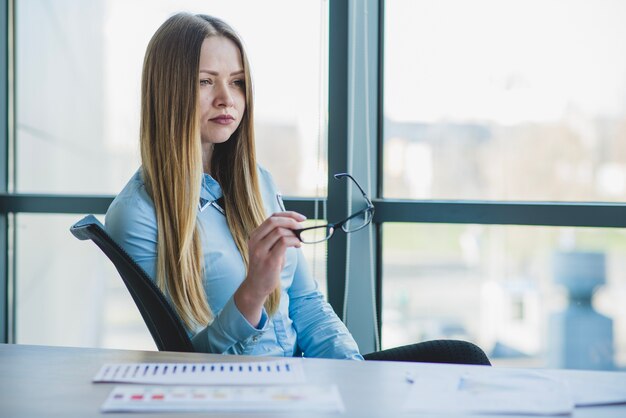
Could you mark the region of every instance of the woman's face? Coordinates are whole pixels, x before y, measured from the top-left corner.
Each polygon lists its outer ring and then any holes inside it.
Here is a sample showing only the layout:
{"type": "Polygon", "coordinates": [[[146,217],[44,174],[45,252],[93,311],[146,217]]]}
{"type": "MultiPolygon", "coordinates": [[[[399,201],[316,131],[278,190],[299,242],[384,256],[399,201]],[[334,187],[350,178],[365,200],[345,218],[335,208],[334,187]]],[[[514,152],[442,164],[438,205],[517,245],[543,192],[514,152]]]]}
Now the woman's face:
{"type": "Polygon", "coordinates": [[[211,36],[204,40],[201,48],[199,70],[199,102],[201,138],[203,144],[215,144],[227,141],[237,128],[242,120],[246,107],[244,71],[240,52],[236,44],[229,39],[221,36],[211,36]]]}

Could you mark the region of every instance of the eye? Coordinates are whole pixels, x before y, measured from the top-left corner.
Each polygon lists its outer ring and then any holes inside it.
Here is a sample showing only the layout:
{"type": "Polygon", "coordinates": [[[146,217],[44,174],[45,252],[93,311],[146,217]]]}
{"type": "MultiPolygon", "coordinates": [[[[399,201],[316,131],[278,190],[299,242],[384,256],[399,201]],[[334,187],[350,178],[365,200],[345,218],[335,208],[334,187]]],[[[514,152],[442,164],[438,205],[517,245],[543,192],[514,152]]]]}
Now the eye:
{"type": "Polygon", "coordinates": [[[237,87],[243,88],[245,85],[245,80],[241,79],[236,79],[231,83],[237,87]]]}
{"type": "Polygon", "coordinates": [[[212,80],[208,79],[201,79],[200,81],[200,85],[203,86],[211,85],[213,84],[212,80]]]}

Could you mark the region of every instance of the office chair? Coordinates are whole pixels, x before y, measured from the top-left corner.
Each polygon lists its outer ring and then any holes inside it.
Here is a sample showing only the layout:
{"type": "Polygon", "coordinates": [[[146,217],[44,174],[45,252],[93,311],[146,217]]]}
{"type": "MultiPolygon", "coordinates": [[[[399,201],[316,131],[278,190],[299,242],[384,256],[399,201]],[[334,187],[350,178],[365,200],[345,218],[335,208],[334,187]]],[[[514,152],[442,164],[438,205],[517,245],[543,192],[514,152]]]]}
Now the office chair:
{"type": "MultiPolygon", "coordinates": [[[[192,343],[179,317],[160,290],[152,281],[144,270],[108,235],[103,226],[93,215],[88,215],[70,228],[71,233],[80,240],[92,240],[105,253],[115,266],[137,306],[157,346],[160,351],[195,352],[192,343]]],[[[365,360],[399,361],[491,365],[485,353],[477,346],[466,341],[450,340],[433,340],[371,353],[364,356],[365,360]]]]}
{"type": "Polygon", "coordinates": [[[108,257],[113,263],[129,291],[143,318],[160,352],[161,351],[195,352],[192,343],[178,315],[168,302],[161,291],[152,281],[144,270],[108,235],[103,226],[93,215],[89,215],[73,225],[70,230],[75,237],[81,240],[92,240],[108,257]]]}
{"type": "Polygon", "coordinates": [[[393,348],[363,355],[366,360],[412,362],[445,363],[480,365],[490,366],[491,364],[487,356],[481,348],[471,342],[459,340],[438,339],[393,348]]]}

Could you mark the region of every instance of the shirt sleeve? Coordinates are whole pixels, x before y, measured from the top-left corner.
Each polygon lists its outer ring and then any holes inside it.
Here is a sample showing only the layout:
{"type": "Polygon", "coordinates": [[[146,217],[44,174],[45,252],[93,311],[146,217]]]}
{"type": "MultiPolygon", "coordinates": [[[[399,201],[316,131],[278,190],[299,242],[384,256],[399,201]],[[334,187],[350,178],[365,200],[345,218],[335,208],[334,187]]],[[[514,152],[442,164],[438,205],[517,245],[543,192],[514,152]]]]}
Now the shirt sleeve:
{"type": "MultiPolygon", "coordinates": [[[[119,196],[114,201],[107,212],[105,220],[105,227],[108,233],[148,275],[156,284],[157,240],[157,228],[156,217],[153,206],[146,196],[142,196],[143,191],[140,190],[130,195],[119,196]]],[[[229,300],[221,310],[216,315],[212,323],[198,332],[187,330],[196,351],[223,354],[242,354],[256,344],[259,337],[268,327],[268,317],[264,307],[258,327],[254,328],[240,312],[231,296],[229,300]]],[[[164,295],[168,302],[172,303],[168,295],[164,295]]]]}
{"type": "Polygon", "coordinates": [[[302,252],[298,249],[297,265],[292,285],[288,292],[290,299],[290,316],[293,320],[297,335],[297,342],[305,357],[329,358],[363,360],[356,343],[349,331],[335,313],[331,306],[326,302],[315,281],[310,275],[302,252]]]}
{"type": "Polygon", "coordinates": [[[129,255],[147,274],[156,283],[157,239],[157,230],[156,217],[152,203],[146,201],[140,190],[129,192],[125,190],[123,195],[115,198],[107,211],[105,219],[105,229],[112,239],[122,247],[129,255]]]}

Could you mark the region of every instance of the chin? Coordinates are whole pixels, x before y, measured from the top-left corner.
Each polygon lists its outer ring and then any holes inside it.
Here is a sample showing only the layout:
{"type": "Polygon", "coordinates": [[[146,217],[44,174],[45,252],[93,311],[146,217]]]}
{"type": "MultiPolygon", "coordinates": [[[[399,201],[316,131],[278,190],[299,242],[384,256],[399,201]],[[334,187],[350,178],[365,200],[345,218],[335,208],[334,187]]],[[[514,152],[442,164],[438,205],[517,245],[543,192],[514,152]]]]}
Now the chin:
{"type": "Polygon", "coordinates": [[[223,134],[221,135],[202,135],[201,140],[203,145],[204,144],[209,144],[207,143],[215,144],[219,144],[227,142],[231,137],[232,133],[231,134],[227,136],[223,134]]]}

